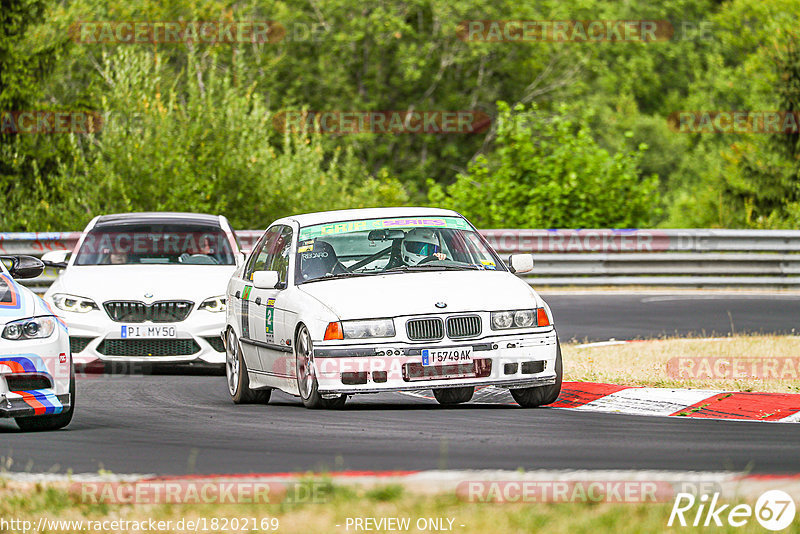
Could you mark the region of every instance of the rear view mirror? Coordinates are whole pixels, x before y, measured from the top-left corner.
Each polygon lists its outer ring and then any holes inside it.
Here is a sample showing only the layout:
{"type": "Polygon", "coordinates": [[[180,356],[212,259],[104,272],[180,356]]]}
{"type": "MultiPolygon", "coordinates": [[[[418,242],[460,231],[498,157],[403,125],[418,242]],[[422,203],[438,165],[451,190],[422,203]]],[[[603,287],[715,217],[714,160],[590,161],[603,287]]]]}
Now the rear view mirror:
{"type": "Polygon", "coordinates": [[[534,267],[534,259],[532,254],[515,254],[509,256],[508,264],[512,272],[518,274],[526,273],[532,271],[534,267]]]}
{"type": "Polygon", "coordinates": [[[276,271],[255,271],[252,276],[253,286],[258,289],[273,289],[279,284],[279,273],[276,271]]]}
{"type": "Polygon", "coordinates": [[[43,273],[45,266],[41,260],[32,256],[22,255],[10,256],[3,257],[3,261],[12,277],[16,279],[26,279],[35,278],[39,276],[43,273]]]}
{"type": "Polygon", "coordinates": [[[383,241],[401,239],[405,238],[405,233],[401,230],[397,229],[393,229],[387,230],[382,229],[380,230],[373,230],[369,232],[368,236],[368,240],[373,241],[383,241]]]}
{"type": "Polygon", "coordinates": [[[67,265],[67,258],[71,252],[63,249],[58,251],[50,251],[44,254],[41,259],[45,265],[60,268],[65,268],[67,265]]]}

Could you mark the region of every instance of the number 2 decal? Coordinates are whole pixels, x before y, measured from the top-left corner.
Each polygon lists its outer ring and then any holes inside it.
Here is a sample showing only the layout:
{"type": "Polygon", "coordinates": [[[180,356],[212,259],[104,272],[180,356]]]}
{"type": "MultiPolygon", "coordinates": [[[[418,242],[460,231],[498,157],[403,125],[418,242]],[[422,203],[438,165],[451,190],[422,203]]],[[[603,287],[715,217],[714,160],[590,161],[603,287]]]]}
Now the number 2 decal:
{"type": "Polygon", "coordinates": [[[267,336],[268,341],[274,341],[274,312],[275,298],[269,298],[266,303],[265,324],[265,332],[267,336]]]}

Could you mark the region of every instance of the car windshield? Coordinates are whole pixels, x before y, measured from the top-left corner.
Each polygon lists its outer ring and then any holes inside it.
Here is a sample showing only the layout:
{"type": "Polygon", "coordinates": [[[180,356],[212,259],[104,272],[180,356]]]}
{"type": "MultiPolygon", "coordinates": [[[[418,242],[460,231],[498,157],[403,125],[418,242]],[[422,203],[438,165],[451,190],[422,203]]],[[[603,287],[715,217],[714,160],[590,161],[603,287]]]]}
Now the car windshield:
{"type": "Polygon", "coordinates": [[[87,235],[76,256],[75,265],[177,264],[206,265],[234,265],[235,260],[229,239],[219,226],[191,224],[158,224],[105,225],[92,229],[87,235]]]}
{"type": "Polygon", "coordinates": [[[301,227],[298,238],[296,279],[298,284],[310,281],[334,277],[362,276],[373,274],[438,270],[506,270],[503,264],[478,233],[462,217],[418,217],[412,218],[364,219],[301,227]]]}
{"type": "Polygon", "coordinates": [[[16,294],[10,286],[6,277],[10,277],[5,271],[0,269],[0,291],[0,304],[7,305],[12,305],[16,304],[16,294]]]}

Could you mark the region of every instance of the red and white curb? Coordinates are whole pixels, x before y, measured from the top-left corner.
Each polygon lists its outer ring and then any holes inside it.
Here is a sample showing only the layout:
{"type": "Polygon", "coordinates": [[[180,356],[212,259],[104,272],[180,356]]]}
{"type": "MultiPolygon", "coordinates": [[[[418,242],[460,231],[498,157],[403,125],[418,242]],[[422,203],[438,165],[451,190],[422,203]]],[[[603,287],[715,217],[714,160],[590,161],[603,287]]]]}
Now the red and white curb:
{"type": "MultiPolygon", "coordinates": [[[[563,382],[560,397],[550,407],[570,410],[656,416],[679,417],[694,419],[715,419],[788,423],[800,421],[800,394],[736,392],[712,390],[657,388],[583,382],[563,382]]],[[[507,390],[490,386],[476,390],[472,402],[483,403],[516,405],[507,390]]],[[[403,393],[409,396],[434,400],[428,391],[403,393]]]]}
{"type": "Polygon", "coordinates": [[[800,394],[736,392],[705,390],[634,387],[596,383],[564,382],[559,399],[550,406],[586,411],[694,418],[778,422],[800,422],[800,394]]]}
{"type": "MultiPolygon", "coordinates": [[[[583,383],[564,383],[561,395],[553,407],[590,411],[662,416],[675,416],[692,418],[779,422],[800,422],[800,394],[737,392],[718,390],[699,390],[618,386],[609,384],[583,383]]],[[[574,345],[580,349],[644,342],[649,340],[611,340],[574,345]]],[[[731,341],[731,337],[686,338],[679,341],[731,341]]]]}

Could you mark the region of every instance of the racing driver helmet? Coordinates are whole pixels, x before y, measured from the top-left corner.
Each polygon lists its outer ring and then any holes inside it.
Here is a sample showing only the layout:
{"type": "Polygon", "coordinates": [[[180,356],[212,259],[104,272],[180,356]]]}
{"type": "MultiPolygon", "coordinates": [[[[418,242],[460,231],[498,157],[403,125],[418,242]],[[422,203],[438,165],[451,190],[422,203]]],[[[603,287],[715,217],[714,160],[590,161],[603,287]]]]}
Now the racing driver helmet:
{"type": "Polygon", "coordinates": [[[427,228],[414,228],[407,233],[402,241],[401,250],[402,259],[409,266],[417,265],[422,260],[440,251],[439,239],[433,229],[427,228]]]}

